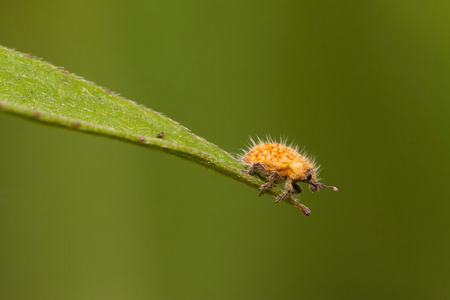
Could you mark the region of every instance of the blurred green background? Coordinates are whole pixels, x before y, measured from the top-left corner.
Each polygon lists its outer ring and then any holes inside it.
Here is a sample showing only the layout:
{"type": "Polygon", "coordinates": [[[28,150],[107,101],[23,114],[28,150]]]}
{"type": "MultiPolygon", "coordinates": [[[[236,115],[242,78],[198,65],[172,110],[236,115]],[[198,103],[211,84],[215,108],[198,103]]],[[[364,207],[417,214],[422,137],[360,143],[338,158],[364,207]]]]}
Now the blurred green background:
{"type": "Polygon", "coordinates": [[[1,45],[35,55],[161,112],[233,154],[248,143],[248,136],[287,136],[318,158],[325,184],[339,186],[339,194],[328,190],[315,194],[306,191],[300,199],[313,210],[310,218],[286,204],[274,205],[271,196],[257,197],[258,191],[176,157],[108,139],[42,126],[7,115],[0,116],[0,299],[450,299],[450,194],[446,185],[449,181],[450,71],[450,1],[86,1],[0,1],[0,41],[1,45]]]}

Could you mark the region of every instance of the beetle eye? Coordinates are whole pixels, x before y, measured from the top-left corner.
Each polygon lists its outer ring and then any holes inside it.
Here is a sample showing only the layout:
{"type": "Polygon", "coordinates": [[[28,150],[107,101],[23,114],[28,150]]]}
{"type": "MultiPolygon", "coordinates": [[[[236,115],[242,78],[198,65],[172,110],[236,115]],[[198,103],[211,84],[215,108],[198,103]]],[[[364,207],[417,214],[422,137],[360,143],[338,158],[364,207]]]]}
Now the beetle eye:
{"type": "Polygon", "coordinates": [[[307,175],[307,181],[310,181],[312,178],[312,176],[309,172],[307,175]]]}

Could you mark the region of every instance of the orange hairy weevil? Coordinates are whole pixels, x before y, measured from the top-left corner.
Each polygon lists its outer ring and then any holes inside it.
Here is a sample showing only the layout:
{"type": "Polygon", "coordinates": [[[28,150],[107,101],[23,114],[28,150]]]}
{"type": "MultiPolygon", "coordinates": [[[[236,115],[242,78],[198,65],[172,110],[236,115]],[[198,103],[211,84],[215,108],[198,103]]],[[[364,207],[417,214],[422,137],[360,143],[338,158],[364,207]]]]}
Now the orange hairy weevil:
{"type": "Polygon", "coordinates": [[[285,182],[285,191],[275,199],[275,203],[288,197],[293,194],[299,194],[303,190],[297,182],[303,182],[309,184],[310,191],[315,192],[322,188],[329,188],[335,191],[339,190],[333,186],[327,186],[323,184],[319,183],[318,172],[318,167],[316,167],[314,161],[304,155],[300,154],[296,147],[288,146],[279,143],[271,142],[264,142],[260,141],[257,143],[252,140],[252,147],[244,154],[240,157],[243,164],[247,166],[249,170],[243,170],[246,174],[251,174],[255,172],[268,182],[260,186],[259,190],[261,191],[260,196],[263,194],[264,190],[268,189],[275,184],[285,182]]]}

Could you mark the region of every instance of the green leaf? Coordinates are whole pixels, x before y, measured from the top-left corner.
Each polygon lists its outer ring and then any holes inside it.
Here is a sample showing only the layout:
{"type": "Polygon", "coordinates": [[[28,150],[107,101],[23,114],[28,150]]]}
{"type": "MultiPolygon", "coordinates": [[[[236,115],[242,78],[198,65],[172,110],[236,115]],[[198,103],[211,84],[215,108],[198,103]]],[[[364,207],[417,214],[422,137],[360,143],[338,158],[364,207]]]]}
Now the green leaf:
{"type": "MultiPolygon", "coordinates": [[[[245,168],[237,159],[217,146],[194,134],[183,126],[163,115],[112,93],[110,91],[45,62],[0,46],[0,111],[35,121],[68,129],[114,138],[141,146],[166,152],[201,165],[253,187],[257,188],[264,183],[259,178],[245,174],[238,170],[245,168]],[[157,137],[163,131],[164,137],[157,137]]],[[[284,200],[302,210],[305,214],[309,214],[309,209],[292,197],[284,200]]],[[[265,191],[269,194],[277,196],[283,193],[279,188],[275,187],[265,191]]]]}

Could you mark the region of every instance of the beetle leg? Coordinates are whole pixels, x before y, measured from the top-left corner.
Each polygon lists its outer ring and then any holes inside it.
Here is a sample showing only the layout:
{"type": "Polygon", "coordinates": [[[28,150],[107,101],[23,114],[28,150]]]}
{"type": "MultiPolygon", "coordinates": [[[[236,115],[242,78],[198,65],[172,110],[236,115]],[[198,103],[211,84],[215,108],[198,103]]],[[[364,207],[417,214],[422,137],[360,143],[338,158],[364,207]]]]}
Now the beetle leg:
{"type": "Polygon", "coordinates": [[[292,186],[293,190],[291,190],[291,193],[294,194],[298,194],[302,193],[302,189],[301,186],[297,183],[296,182],[292,182],[292,186]]]}
{"type": "Polygon", "coordinates": [[[277,184],[282,182],[283,180],[283,178],[276,172],[272,172],[269,177],[268,180],[268,182],[260,186],[259,190],[262,192],[258,195],[260,196],[263,195],[263,191],[271,187],[272,187],[273,184],[277,184]]]}
{"type": "Polygon", "coordinates": [[[260,162],[256,162],[252,164],[251,164],[248,170],[239,170],[243,173],[249,174],[253,174],[255,172],[259,175],[267,177],[270,175],[268,171],[266,169],[264,165],[260,162]]]}
{"type": "MultiPolygon", "coordinates": [[[[296,190],[294,192],[293,188],[293,186],[295,190],[294,184],[298,186],[299,188],[298,184],[294,183],[291,178],[286,180],[285,188],[285,192],[278,196],[274,202],[276,203],[288,197],[292,194],[300,193],[296,190]]],[[[301,192],[301,188],[300,187],[300,192],[301,192]]]]}

